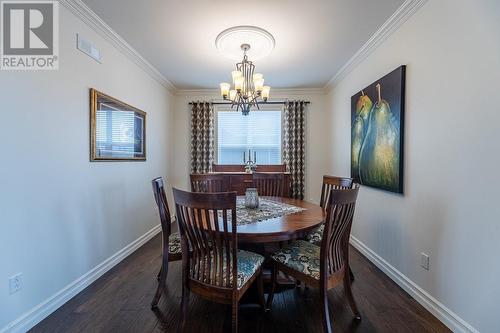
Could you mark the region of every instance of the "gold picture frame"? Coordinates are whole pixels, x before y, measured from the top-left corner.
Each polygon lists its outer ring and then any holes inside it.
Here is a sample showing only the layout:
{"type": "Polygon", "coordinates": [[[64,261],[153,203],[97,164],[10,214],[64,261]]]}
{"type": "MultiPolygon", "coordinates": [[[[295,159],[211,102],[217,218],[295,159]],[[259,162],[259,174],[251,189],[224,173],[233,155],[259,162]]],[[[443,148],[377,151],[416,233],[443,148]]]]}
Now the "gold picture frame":
{"type": "Polygon", "coordinates": [[[90,92],[90,161],[146,161],[146,112],[132,106],[95,89],[91,87],[90,92]]]}

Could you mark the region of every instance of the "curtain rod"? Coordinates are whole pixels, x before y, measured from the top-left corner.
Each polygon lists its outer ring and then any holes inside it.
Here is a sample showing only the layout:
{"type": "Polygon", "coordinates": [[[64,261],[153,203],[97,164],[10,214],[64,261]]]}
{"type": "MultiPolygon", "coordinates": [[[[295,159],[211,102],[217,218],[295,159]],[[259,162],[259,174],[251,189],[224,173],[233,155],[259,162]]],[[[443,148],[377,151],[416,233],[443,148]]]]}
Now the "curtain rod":
{"type": "MultiPolygon", "coordinates": [[[[260,105],[264,105],[268,104],[273,105],[285,105],[285,104],[290,101],[271,101],[267,102],[261,102],[257,103],[260,105]]],[[[216,105],[231,105],[231,103],[229,102],[211,102],[211,104],[216,105]]],[[[310,101],[303,101],[302,103],[306,104],[310,104],[310,101]]],[[[187,104],[191,105],[196,104],[196,102],[190,102],[187,104]]]]}

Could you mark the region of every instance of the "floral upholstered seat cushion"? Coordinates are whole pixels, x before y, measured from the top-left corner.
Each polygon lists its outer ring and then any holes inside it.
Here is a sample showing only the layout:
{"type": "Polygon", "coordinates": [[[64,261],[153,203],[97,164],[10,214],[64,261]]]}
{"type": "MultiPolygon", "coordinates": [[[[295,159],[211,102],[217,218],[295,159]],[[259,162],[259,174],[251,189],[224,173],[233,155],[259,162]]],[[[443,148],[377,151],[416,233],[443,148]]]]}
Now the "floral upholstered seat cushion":
{"type": "Polygon", "coordinates": [[[238,258],[238,279],[237,286],[239,290],[255,273],[260,267],[264,261],[264,256],[251,252],[242,250],[238,250],[237,256],[238,258]]]}
{"type": "Polygon", "coordinates": [[[181,252],[181,241],[180,234],[177,232],[172,232],[169,237],[169,253],[172,254],[180,254],[181,252]]]}
{"type": "Polygon", "coordinates": [[[293,269],[310,276],[315,279],[319,279],[320,275],[320,247],[304,240],[296,240],[280,249],[273,254],[272,257],[275,261],[279,262],[293,269]]]}
{"type": "Polygon", "coordinates": [[[322,237],[324,229],[324,224],[321,224],[321,225],[312,231],[306,236],[306,240],[311,243],[319,246],[321,245],[322,237]]]}
{"type": "MultiPolygon", "coordinates": [[[[238,250],[237,255],[237,288],[241,289],[246,283],[255,273],[261,266],[264,261],[264,257],[256,253],[251,252],[242,250],[238,250]]],[[[227,276],[226,254],[223,257],[223,266],[222,270],[223,278],[223,284],[227,283],[226,282],[227,276]]],[[[203,282],[213,284],[215,284],[215,281],[210,281],[211,277],[207,276],[203,282]]],[[[213,265],[215,265],[214,261],[213,256],[211,261],[213,265]]],[[[211,267],[212,271],[215,268],[211,267]]],[[[229,275],[231,279],[231,272],[229,275]]],[[[216,281],[219,281],[218,277],[216,281]]],[[[232,286],[232,280],[230,285],[232,286]]]]}

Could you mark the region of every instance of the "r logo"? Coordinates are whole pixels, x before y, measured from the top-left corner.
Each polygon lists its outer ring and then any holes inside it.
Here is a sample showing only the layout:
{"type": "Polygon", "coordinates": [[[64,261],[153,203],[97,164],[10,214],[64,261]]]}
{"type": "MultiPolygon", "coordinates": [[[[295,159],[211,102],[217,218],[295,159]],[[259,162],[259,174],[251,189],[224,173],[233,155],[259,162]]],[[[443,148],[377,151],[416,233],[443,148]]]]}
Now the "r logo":
{"type": "Polygon", "coordinates": [[[2,39],[1,43],[2,69],[43,69],[56,69],[58,45],[57,46],[58,36],[58,3],[55,1],[1,1],[1,17],[2,39]],[[49,61],[47,57],[52,57],[49,61]],[[45,66],[43,61],[45,58],[45,66]]]}
{"type": "Polygon", "coordinates": [[[53,46],[53,3],[43,3],[39,4],[33,3],[3,3],[3,45],[4,55],[45,55],[52,54],[53,46]]]}

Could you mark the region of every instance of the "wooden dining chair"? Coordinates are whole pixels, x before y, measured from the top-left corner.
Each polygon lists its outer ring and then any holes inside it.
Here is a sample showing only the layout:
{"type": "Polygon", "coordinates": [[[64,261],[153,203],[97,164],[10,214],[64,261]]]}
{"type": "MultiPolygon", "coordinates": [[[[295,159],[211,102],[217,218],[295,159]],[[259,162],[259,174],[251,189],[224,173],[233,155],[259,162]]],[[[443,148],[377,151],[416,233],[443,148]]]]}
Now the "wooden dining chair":
{"type": "Polygon", "coordinates": [[[220,174],[191,174],[190,177],[191,187],[191,191],[194,192],[212,193],[213,192],[224,192],[228,191],[228,188],[225,176],[220,174]]]}
{"type": "MultiPolygon", "coordinates": [[[[353,182],[353,178],[340,177],[324,175],[323,178],[321,193],[320,201],[320,205],[324,210],[328,202],[329,196],[331,189],[347,189],[352,187],[353,182]]],[[[324,225],[323,223],[322,225],[309,233],[305,238],[312,243],[317,245],[321,244],[322,237],[323,233],[324,225]]]]}
{"type": "Polygon", "coordinates": [[[184,329],[188,310],[190,291],[212,301],[232,305],[232,332],[238,332],[238,302],[254,281],[257,279],[260,305],[265,309],[261,266],[265,258],[258,254],[238,249],[238,243],[236,217],[236,192],[212,193],[194,193],[173,189],[176,209],[176,214],[181,236],[182,258],[182,284],[181,319],[178,329],[181,333],[184,329]],[[192,256],[187,255],[188,246],[192,247],[192,256]]]}
{"type": "Polygon", "coordinates": [[[320,290],[320,297],[322,321],[324,332],[332,332],[328,303],[327,291],[342,283],[347,300],[356,319],[361,318],[351,291],[351,283],[348,272],[349,263],[348,250],[350,233],[359,186],[355,184],[352,189],[331,189],[326,209],[325,229],[320,247],[304,240],[296,240],[280,249],[270,256],[273,261],[271,290],[266,307],[270,308],[272,304],[276,282],[276,278],[278,270],[283,272],[303,282],[320,290]]]}
{"type": "MultiPolygon", "coordinates": [[[[320,201],[320,206],[325,210],[329,199],[329,195],[332,189],[350,189],[353,184],[353,179],[345,177],[340,177],[324,175],[322,185],[320,201]]],[[[324,224],[321,224],[320,226],[312,231],[306,235],[306,240],[316,245],[320,245],[321,244],[324,228],[324,224]]],[[[354,275],[351,268],[349,266],[349,274],[352,282],[354,280],[354,275]]]]}
{"type": "Polygon", "coordinates": [[[269,196],[284,197],[284,173],[263,173],[253,172],[253,183],[255,188],[257,188],[258,194],[261,196],[269,196]]]}
{"type": "Polygon", "coordinates": [[[158,282],[157,290],[151,304],[152,309],[156,308],[163,292],[165,291],[168,271],[168,264],[172,261],[177,261],[182,259],[181,250],[181,244],[179,232],[171,232],[171,217],[165,193],[163,178],[159,177],[152,180],[152,184],[154,196],[159,212],[162,230],[162,263],[160,271],[157,278],[158,282]]]}
{"type": "Polygon", "coordinates": [[[332,176],[324,175],[322,185],[320,202],[320,206],[325,209],[329,199],[329,194],[331,193],[331,189],[350,189],[353,184],[353,178],[332,176]]]}

